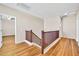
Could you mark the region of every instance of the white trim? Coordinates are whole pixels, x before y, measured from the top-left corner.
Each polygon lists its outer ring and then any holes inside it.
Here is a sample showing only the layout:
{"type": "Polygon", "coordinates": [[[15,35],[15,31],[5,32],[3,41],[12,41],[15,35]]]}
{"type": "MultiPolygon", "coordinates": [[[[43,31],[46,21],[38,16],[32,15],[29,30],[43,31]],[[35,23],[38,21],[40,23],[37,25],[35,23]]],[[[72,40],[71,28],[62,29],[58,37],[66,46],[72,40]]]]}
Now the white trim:
{"type": "Polygon", "coordinates": [[[76,38],[70,37],[63,36],[63,38],[71,39],[76,40],[76,38]]]}
{"type": "Polygon", "coordinates": [[[16,31],[17,33],[16,28],[16,18],[15,20],[15,45],[16,43],[17,38],[16,31]]]}
{"type": "Polygon", "coordinates": [[[15,39],[15,44],[18,44],[24,42],[23,40],[19,41],[21,40],[17,41],[15,39]]]}
{"type": "Polygon", "coordinates": [[[47,47],[44,49],[44,53],[45,53],[52,47],[62,38],[59,38],[57,39],[53,42],[47,47]]]}
{"type": "Polygon", "coordinates": [[[79,20],[79,14],[78,16],[79,12],[77,12],[76,19],[76,40],[78,43],[78,47],[79,45],[79,31],[78,26],[79,28],[79,22],[78,24],[79,20]]]}
{"type": "Polygon", "coordinates": [[[40,48],[41,48],[41,46],[33,42],[32,43],[26,40],[23,41],[30,45],[34,45],[40,48]]]}
{"type": "Polygon", "coordinates": [[[26,40],[23,41],[30,45],[31,45],[33,44],[26,40]]]}
{"type": "Polygon", "coordinates": [[[32,44],[40,48],[41,48],[41,46],[33,42],[32,44]]]}

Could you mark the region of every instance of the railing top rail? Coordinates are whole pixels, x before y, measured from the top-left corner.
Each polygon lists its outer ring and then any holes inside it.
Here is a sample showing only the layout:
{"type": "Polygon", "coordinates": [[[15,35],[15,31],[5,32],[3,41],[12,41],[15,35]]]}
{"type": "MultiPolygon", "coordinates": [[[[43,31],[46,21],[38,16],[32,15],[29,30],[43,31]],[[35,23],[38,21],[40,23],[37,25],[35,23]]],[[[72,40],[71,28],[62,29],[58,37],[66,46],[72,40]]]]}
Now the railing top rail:
{"type": "Polygon", "coordinates": [[[43,33],[53,32],[57,32],[58,31],[59,33],[59,30],[55,30],[57,31],[46,31],[43,33]]]}

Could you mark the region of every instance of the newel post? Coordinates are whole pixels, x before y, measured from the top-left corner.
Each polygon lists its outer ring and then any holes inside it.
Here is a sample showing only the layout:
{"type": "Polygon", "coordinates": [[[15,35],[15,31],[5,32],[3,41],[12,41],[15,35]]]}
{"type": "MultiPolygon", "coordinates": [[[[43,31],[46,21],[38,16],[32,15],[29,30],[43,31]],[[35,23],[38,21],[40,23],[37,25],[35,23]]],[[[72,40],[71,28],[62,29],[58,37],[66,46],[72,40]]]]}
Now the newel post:
{"type": "Polygon", "coordinates": [[[44,52],[44,31],[42,31],[42,55],[44,52]]]}
{"type": "Polygon", "coordinates": [[[31,43],[33,41],[32,38],[32,29],[31,32],[31,43]]]}

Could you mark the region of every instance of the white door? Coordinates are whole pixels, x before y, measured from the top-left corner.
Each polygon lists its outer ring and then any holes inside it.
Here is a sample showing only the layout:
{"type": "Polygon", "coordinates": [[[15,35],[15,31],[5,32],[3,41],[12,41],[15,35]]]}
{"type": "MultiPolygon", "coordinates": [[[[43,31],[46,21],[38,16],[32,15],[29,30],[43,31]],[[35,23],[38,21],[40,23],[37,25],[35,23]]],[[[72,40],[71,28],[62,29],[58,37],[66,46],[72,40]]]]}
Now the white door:
{"type": "Polygon", "coordinates": [[[2,46],[2,31],[1,20],[1,15],[0,17],[0,49],[2,46]]]}
{"type": "Polygon", "coordinates": [[[76,16],[75,15],[71,15],[67,17],[64,17],[63,22],[63,36],[67,38],[71,38],[75,39],[76,37],[76,16]]]}

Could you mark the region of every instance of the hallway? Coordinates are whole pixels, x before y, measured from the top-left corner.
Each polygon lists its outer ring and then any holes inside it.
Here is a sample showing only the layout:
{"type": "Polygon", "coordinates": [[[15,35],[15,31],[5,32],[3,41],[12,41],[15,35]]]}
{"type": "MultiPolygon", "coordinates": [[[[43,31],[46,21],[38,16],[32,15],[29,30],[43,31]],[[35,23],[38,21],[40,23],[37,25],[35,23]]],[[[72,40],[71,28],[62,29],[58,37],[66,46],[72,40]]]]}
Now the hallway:
{"type": "Polygon", "coordinates": [[[42,55],[41,53],[41,49],[37,47],[34,45],[31,46],[27,44],[24,42],[23,42],[19,44],[16,44],[15,46],[14,40],[14,36],[9,36],[11,37],[3,37],[3,45],[1,49],[0,47],[0,55],[3,56],[79,56],[79,49],[75,40],[71,39],[63,38],[53,47],[46,53],[42,55]]]}

